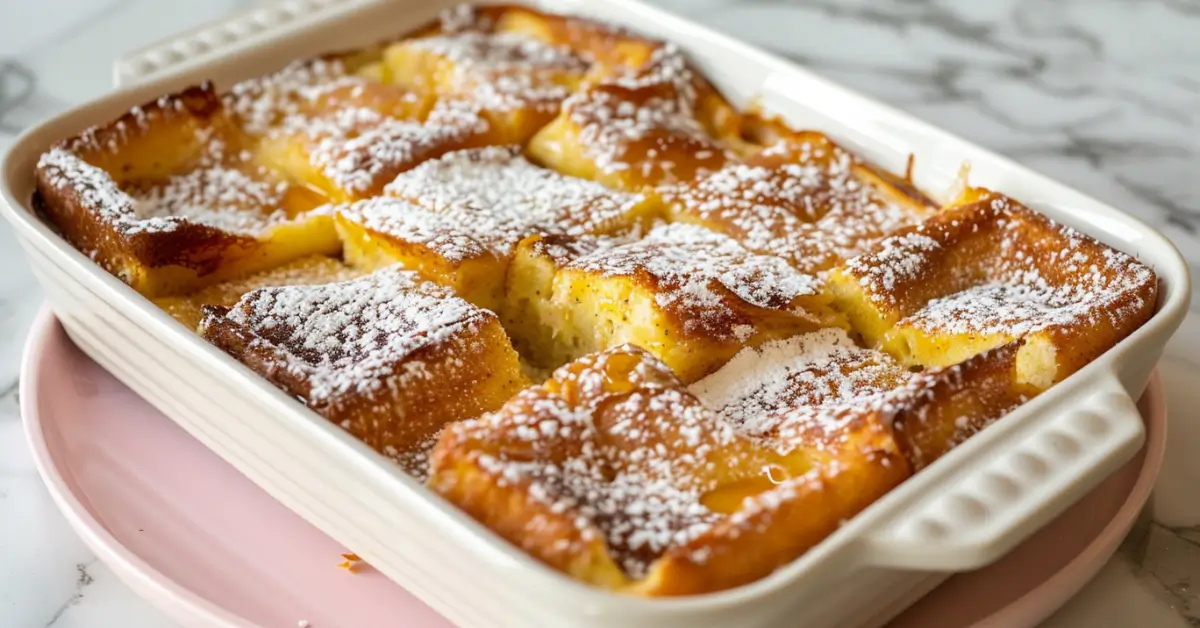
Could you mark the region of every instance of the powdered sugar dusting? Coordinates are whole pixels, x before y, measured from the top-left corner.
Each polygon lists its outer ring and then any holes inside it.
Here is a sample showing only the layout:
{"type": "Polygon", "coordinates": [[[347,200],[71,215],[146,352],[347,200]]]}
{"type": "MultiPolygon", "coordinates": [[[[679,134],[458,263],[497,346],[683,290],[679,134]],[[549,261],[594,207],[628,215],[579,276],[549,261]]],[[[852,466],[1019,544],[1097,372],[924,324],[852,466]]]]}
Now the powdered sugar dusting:
{"type": "Polygon", "coordinates": [[[691,158],[701,159],[701,153],[707,153],[708,159],[725,153],[707,134],[697,118],[695,78],[682,53],[669,44],[658,50],[645,66],[583,89],[564,101],[563,110],[579,131],[578,140],[583,149],[601,172],[616,172],[636,168],[658,168],[669,173],[677,164],[665,162],[665,152],[673,145],[687,145],[693,148],[691,158]]]}
{"type": "Polygon", "coordinates": [[[255,236],[271,226],[287,221],[289,217],[281,207],[288,184],[282,181],[272,182],[252,177],[242,170],[219,165],[214,165],[171,177],[161,185],[148,186],[133,193],[135,202],[133,212],[139,221],[180,217],[229,232],[255,236]]]}
{"type": "Polygon", "coordinates": [[[846,434],[849,422],[872,411],[889,414],[897,408],[899,387],[912,376],[886,354],[858,347],[843,330],[830,328],[784,340],[767,342],[758,348],[745,348],[721,369],[692,385],[689,390],[739,431],[785,453],[795,449],[801,442],[809,446],[826,447],[846,434]]]}
{"type": "MultiPolygon", "coordinates": [[[[278,356],[279,366],[306,378],[310,382],[309,403],[319,405],[334,402],[348,393],[367,394],[393,384],[390,380],[404,373],[419,378],[420,370],[403,369],[404,358],[421,348],[447,342],[490,319],[493,315],[451,295],[447,290],[419,279],[413,272],[396,269],[387,269],[354,280],[317,286],[294,286],[263,288],[246,294],[226,315],[229,322],[248,331],[260,347],[269,348],[278,356]]],[[[207,317],[203,325],[212,324],[207,317]]]]}
{"type": "Polygon", "coordinates": [[[437,55],[452,63],[448,76],[443,78],[448,84],[438,86],[439,90],[468,97],[485,109],[499,111],[515,109],[530,105],[551,109],[570,94],[567,87],[559,82],[558,77],[565,74],[581,75],[588,70],[588,64],[568,49],[550,45],[520,33],[488,33],[470,31],[415,39],[401,45],[437,55]]]}
{"type": "Polygon", "coordinates": [[[179,219],[174,218],[154,218],[140,222],[135,215],[135,200],[120,189],[108,173],[101,169],[88,163],[73,152],[56,146],[41,156],[37,166],[47,184],[62,192],[75,192],[83,208],[121,232],[132,233],[142,229],[151,232],[167,231],[174,228],[179,219]]]}
{"type": "Polygon", "coordinates": [[[932,333],[999,335],[1019,337],[1051,327],[1067,327],[1106,318],[1115,325],[1143,307],[1141,288],[1154,282],[1152,271],[1129,256],[1110,249],[1069,228],[1057,224],[997,195],[979,203],[953,209],[903,234],[882,241],[873,252],[848,261],[845,268],[856,277],[874,303],[899,310],[904,317],[896,324],[932,333]],[[949,282],[951,290],[913,308],[905,298],[916,286],[931,282],[949,282]],[[976,259],[954,261],[953,254],[974,246],[976,259]],[[936,279],[952,263],[953,279],[936,279]]]}
{"type": "Polygon", "coordinates": [[[347,74],[344,65],[339,60],[314,59],[295,62],[274,73],[235,84],[224,98],[226,105],[244,130],[251,133],[264,135],[288,127],[301,125],[322,97],[338,89],[361,84],[365,80],[347,74]]]}
{"type": "Polygon", "coordinates": [[[398,120],[364,108],[344,108],[322,117],[307,119],[299,131],[311,140],[310,161],[340,188],[355,193],[368,193],[381,186],[389,175],[393,175],[423,160],[461,145],[469,138],[487,132],[488,125],[471,106],[459,101],[443,101],[437,105],[426,121],[398,120]]]}
{"type": "Polygon", "coordinates": [[[391,459],[406,472],[419,482],[425,482],[429,474],[429,464],[430,454],[441,434],[440,431],[416,443],[406,450],[400,451],[393,447],[387,447],[382,453],[391,459]]]}
{"type": "MultiPolygon", "coordinates": [[[[51,186],[75,192],[87,209],[125,236],[173,231],[187,222],[202,224],[230,233],[255,237],[290,218],[283,206],[288,184],[264,167],[250,165],[251,154],[228,151],[221,137],[227,114],[241,131],[266,135],[305,129],[320,131],[331,125],[314,124],[307,114],[323,95],[363,80],[346,76],[339,61],[314,60],[292,64],[278,73],[237,84],[222,99],[223,111],[209,112],[213,121],[198,121],[193,127],[199,152],[197,161],[189,169],[158,180],[117,183],[111,174],[93,165],[68,148],[56,147],[44,155],[38,165],[51,186]]],[[[358,147],[351,143],[356,136],[347,134],[343,124],[340,141],[325,152],[342,151],[322,161],[333,178],[354,186],[362,172],[375,166],[371,159],[352,159],[358,147]]],[[[183,105],[191,96],[188,92],[179,97],[160,99],[156,104],[162,111],[149,112],[136,107],[131,113],[134,123],[165,113],[193,116],[183,105]]],[[[381,147],[363,147],[370,157],[387,148],[386,137],[375,141],[361,140],[381,147]]],[[[87,146],[95,143],[95,130],[75,144],[87,146]]],[[[114,139],[106,148],[114,152],[122,151],[122,140],[114,139]]],[[[122,131],[126,121],[118,121],[111,130],[122,131]]]]}
{"type": "Polygon", "coordinates": [[[640,195],[615,193],[591,181],[564,176],[526,161],[515,147],[491,147],[456,151],[425,163],[399,176],[384,189],[389,196],[360,202],[342,209],[343,215],[373,230],[409,242],[423,243],[447,259],[458,261],[486,254],[507,256],[523,237],[540,234],[579,236],[610,231],[626,224],[634,207],[644,200],[640,195]]]}
{"type": "Polygon", "coordinates": [[[842,259],[860,252],[879,238],[920,220],[923,216],[885,198],[871,185],[860,180],[856,173],[858,162],[851,154],[829,141],[781,142],[765,150],[751,163],[731,164],[691,184],[668,187],[662,191],[665,201],[676,205],[683,219],[702,222],[735,238],[753,250],[781,256],[803,270],[818,271],[828,269],[842,259]]]}
{"type": "MultiPolygon", "coordinates": [[[[440,100],[424,119],[396,118],[394,109],[405,109],[400,105],[420,100],[416,95],[397,92],[389,96],[393,101],[387,109],[369,106],[354,99],[369,85],[367,80],[347,73],[341,61],[317,59],[293,64],[274,74],[236,84],[225,99],[235,119],[246,132],[267,137],[301,137],[307,140],[310,161],[337,187],[355,194],[374,193],[396,173],[424,159],[461,146],[471,138],[487,132],[489,125],[479,114],[479,106],[459,99],[440,100]],[[338,95],[350,95],[348,102],[339,102],[338,95]]],[[[412,115],[419,112],[414,105],[412,115]]]]}
{"type": "MultiPolygon", "coordinates": [[[[1017,337],[1052,327],[1067,327],[1102,315],[1115,323],[1127,315],[1126,309],[1137,310],[1143,305],[1138,301],[1125,307],[1117,306],[1120,298],[1133,293],[1138,282],[1121,285],[1106,278],[1099,272],[1085,273],[1080,281],[1056,286],[1046,281],[1037,270],[1029,270],[1014,280],[989,282],[931,301],[919,311],[899,322],[898,326],[908,326],[934,333],[979,334],[987,335],[1000,334],[1017,337]]],[[[1113,266],[1119,270],[1129,267],[1119,262],[1113,266]]]]}
{"type": "Polygon", "coordinates": [[[644,277],[655,283],[655,300],[661,308],[682,313],[687,333],[730,337],[737,331],[729,327],[729,321],[737,319],[728,302],[731,296],[752,306],[787,311],[797,297],[818,294],[821,284],[817,278],[796,271],[780,258],[752,253],[730,238],[693,225],[673,224],[654,228],[641,241],[586,255],[568,264],[564,268],[610,276],[644,277]]]}
{"type": "Polygon", "coordinates": [[[492,20],[486,16],[478,12],[473,4],[467,3],[462,3],[446,9],[441,12],[438,18],[440,30],[446,33],[452,33],[478,29],[485,31],[490,30],[492,26],[492,20]]]}
{"type": "Polygon", "coordinates": [[[449,428],[482,437],[503,432],[505,439],[522,443],[530,453],[515,459],[487,453],[476,458],[481,467],[500,478],[504,484],[524,484],[529,497],[547,504],[554,513],[571,513],[585,536],[600,533],[616,559],[632,578],[644,577],[648,565],[669,549],[680,547],[708,532],[720,516],[701,504],[701,495],[712,487],[712,472],[718,453],[734,445],[738,437],[682,389],[667,367],[637,348],[623,347],[591,356],[555,372],[556,387],[536,387],[522,392],[499,412],[449,428]],[[621,395],[612,393],[613,380],[628,381],[631,389],[621,395]],[[571,452],[564,457],[549,452],[560,450],[571,452]],[[575,393],[559,393],[564,384],[575,393]]]}
{"type": "Polygon", "coordinates": [[[938,242],[918,230],[883,240],[870,255],[847,260],[845,267],[860,277],[860,283],[865,286],[877,286],[883,290],[873,293],[873,298],[887,298],[882,296],[906,283],[918,280],[926,269],[928,256],[942,248],[938,242]]]}
{"type": "Polygon", "coordinates": [[[361,83],[363,79],[348,75],[343,64],[336,60],[315,59],[295,62],[274,73],[235,84],[223,99],[243,129],[250,133],[265,134],[292,123],[309,113],[312,107],[322,96],[342,87],[361,83]]]}
{"type": "Polygon", "coordinates": [[[83,207],[123,235],[132,236],[141,233],[163,233],[177,229],[186,222],[202,224],[230,233],[257,237],[265,230],[290,219],[281,206],[288,186],[284,181],[266,179],[265,174],[251,174],[250,169],[220,163],[218,150],[210,150],[197,168],[156,182],[136,182],[123,190],[107,172],[88,163],[72,151],[57,146],[41,156],[38,166],[49,186],[75,193],[83,207]]]}

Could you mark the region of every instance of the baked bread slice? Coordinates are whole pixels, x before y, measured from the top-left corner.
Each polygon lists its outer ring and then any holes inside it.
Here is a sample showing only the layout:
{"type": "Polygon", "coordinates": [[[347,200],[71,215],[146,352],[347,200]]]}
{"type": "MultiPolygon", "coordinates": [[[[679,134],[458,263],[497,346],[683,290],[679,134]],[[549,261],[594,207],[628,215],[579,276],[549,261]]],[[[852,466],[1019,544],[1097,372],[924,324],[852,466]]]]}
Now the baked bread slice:
{"type": "Polygon", "coordinates": [[[261,288],[245,294],[233,307],[207,306],[199,331],[208,340],[321,415],[384,454],[393,457],[418,478],[424,474],[424,455],[444,425],[498,408],[525,384],[517,359],[496,316],[452,295],[447,289],[424,280],[411,271],[391,267],[353,280],[329,284],[261,288]]]}

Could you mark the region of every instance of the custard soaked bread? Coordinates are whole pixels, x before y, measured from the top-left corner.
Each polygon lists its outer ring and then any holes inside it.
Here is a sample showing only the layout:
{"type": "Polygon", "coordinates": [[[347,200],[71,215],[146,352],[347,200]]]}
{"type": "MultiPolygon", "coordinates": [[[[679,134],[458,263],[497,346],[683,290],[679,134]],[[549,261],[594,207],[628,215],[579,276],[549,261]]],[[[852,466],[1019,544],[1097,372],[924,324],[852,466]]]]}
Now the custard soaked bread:
{"type": "Polygon", "coordinates": [[[390,80],[415,91],[450,97],[461,97],[477,104],[480,113],[508,142],[523,143],[557,114],[560,103],[576,89],[590,68],[590,64],[567,48],[556,46],[516,33],[493,33],[468,30],[411,39],[389,46],[383,53],[384,67],[390,80]]]}
{"type": "MultiPolygon", "coordinates": [[[[449,426],[432,452],[430,486],[491,528],[546,563],[588,583],[619,591],[648,595],[684,595],[723,589],[755,580],[795,558],[898,483],[941,452],[919,448],[936,440],[963,439],[974,427],[959,423],[958,432],[944,435],[941,410],[952,405],[989,370],[974,364],[913,375],[885,354],[860,348],[841,330],[828,329],[744,350],[721,370],[687,389],[663,363],[630,344],[590,355],[559,369],[547,383],[521,392],[498,412],[449,426]],[[908,431],[894,436],[892,418],[902,414],[908,431]]],[[[985,389],[993,419],[1020,401],[1007,390],[985,389]]]]}
{"type": "Polygon", "coordinates": [[[523,243],[509,274],[507,317],[510,331],[520,344],[530,348],[529,357],[542,366],[552,366],[589,353],[624,344],[635,344],[662,360],[687,383],[711,373],[742,348],[828,326],[844,325],[843,319],[829,307],[832,299],[819,279],[792,269],[783,259],[752,253],[725,236],[689,225],[677,224],[658,227],[636,241],[624,242],[601,239],[532,238],[523,243]]]}
{"type": "Polygon", "coordinates": [[[432,454],[430,486],[502,535],[545,562],[581,580],[603,587],[647,594],[679,594],[729,587],[764,575],[831,531],[839,517],[867,504],[904,476],[904,462],[894,447],[878,451],[892,463],[872,465],[880,474],[865,473],[865,465],[855,464],[851,475],[864,475],[865,485],[831,485],[832,473],[815,465],[806,446],[774,447],[742,434],[688,391],[663,364],[636,347],[626,346],[594,354],[562,368],[544,385],[523,391],[497,413],[449,427],[432,454]],[[769,469],[778,485],[766,480],[763,469],[769,469]],[[831,518],[809,516],[818,510],[831,518]]]}
{"type": "Polygon", "coordinates": [[[668,45],[657,50],[643,66],[590,82],[563,103],[561,114],[533,138],[528,149],[537,160],[562,172],[592,179],[616,189],[638,191],[652,186],[688,181],[700,174],[717,170],[733,158],[732,149],[740,145],[736,113],[690,66],[681,52],[668,45]]]}
{"type": "Polygon", "coordinates": [[[780,256],[805,272],[817,272],[830,268],[843,259],[863,251],[871,243],[903,227],[917,223],[934,212],[933,202],[907,184],[878,170],[818,132],[794,133],[740,162],[733,163],[692,182],[664,187],[659,191],[675,221],[694,223],[730,236],[756,252],[780,256]]]}
{"type": "Polygon", "coordinates": [[[259,141],[253,157],[258,164],[283,172],[331,201],[339,202],[374,196],[398,173],[454,149],[485,144],[494,138],[489,126],[471,103],[454,99],[440,100],[351,74],[342,60],[334,58],[293,65],[263,79],[244,82],[234,87],[232,103],[239,120],[259,141]]]}
{"type": "Polygon", "coordinates": [[[201,286],[261,271],[307,255],[335,253],[340,247],[329,215],[315,210],[325,199],[277,172],[257,166],[246,150],[253,142],[235,123],[218,95],[207,85],[163,98],[131,112],[106,127],[91,129],[78,137],[59,143],[40,159],[37,170],[39,205],[72,244],[147,297],[186,293],[201,286]]]}
{"type": "Polygon", "coordinates": [[[155,304],[190,329],[197,330],[202,319],[204,306],[232,306],[245,294],[259,288],[301,285],[317,285],[345,281],[361,275],[362,271],[348,266],[337,259],[324,256],[311,256],[243,278],[212,285],[183,296],[166,297],[155,299],[155,304]]]}
{"type": "Polygon", "coordinates": [[[570,16],[546,14],[518,7],[508,7],[498,12],[486,8],[479,12],[484,21],[489,21],[496,32],[519,34],[559,47],[575,51],[593,64],[593,74],[605,75],[643,66],[664,43],[612,25],[570,16]]]}
{"type": "Polygon", "coordinates": [[[628,232],[650,223],[659,212],[657,203],[643,196],[613,192],[591,181],[563,175],[527,162],[515,146],[456,151],[396,177],[386,188],[386,196],[344,206],[337,211],[338,226],[346,246],[346,258],[366,269],[398,262],[456,290],[459,295],[480,306],[500,312],[509,264],[517,244],[527,236],[548,235],[581,236],[628,232]]]}
{"type": "Polygon", "coordinates": [[[1043,389],[1073,373],[1141,325],[1154,311],[1157,288],[1155,274],[1137,261],[1063,225],[1058,224],[1001,195],[981,189],[968,189],[959,201],[936,216],[883,241],[866,254],[849,260],[830,275],[839,303],[868,343],[877,344],[909,365],[933,366],[951,364],[1018,338],[1026,340],[1017,358],[1020,381],[1043,389]]]}
{"type": "Polygon", "coordinates": [[[391,267],[358,279],[322,285],[262,288],[246,294],[233,307],[207,306],[200,330],[203,336],[331,421],[340,425],[369,445],[407,464],[408,470],[421,475],[420,460],[434,436],[448,423],[497,408],[525,384],[516,357],[495,314],[478,308],[406,270],[391,267]]]}
{"type": "Polygon", "coordinates": [[[817,130],[793,130],[780,120],[737,110],[675,45],[593,21],[512,6],[460,7],[420,30],[364,49],[303,60],[219,92],[207,85],[172,94],[50,148],[37,166],[37,204],[69,242],[210,342],[319,414],[387,456],[453,504],[544,563],[591,585],[642,596],[699,594],[751,583],[803,554],[875,500],[1008,412],[1088,363],[1142,325],[1154,312],[1157,284],[1153,270],[996,192],[970,187],[945,207],[817,130]]]}

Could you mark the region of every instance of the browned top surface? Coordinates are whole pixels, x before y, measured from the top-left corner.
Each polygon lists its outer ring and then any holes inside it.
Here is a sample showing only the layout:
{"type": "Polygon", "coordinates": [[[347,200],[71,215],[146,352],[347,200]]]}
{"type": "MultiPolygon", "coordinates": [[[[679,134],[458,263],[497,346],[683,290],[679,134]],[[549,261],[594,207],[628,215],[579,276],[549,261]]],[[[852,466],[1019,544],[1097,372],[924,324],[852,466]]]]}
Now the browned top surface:
{"type": "Polygon", "coordinates": [[[568,272],[629,279],[653,294],[655,305],[679,324],[685,336],[714,338],[720,340],[745,339],[754,333],[757,320],[767,310],[806,316],[800,300],[820,294],[822,284],[817,278],[798,272],[780,258],[753,253],[728,237],[691,225],[674,224],[654,228],[643,238],[631,243],[600,247],[565,264],[562,268],[568,272]]]}
{"type": "Polygon", "coordinates": [[[282,371],[299,385],[295,386],[310,405],[325,406],[347,396],[371,396],[382,388],[421,384],[423,375],[420,361],[406,367],[407,360],[420,351],[426,359],[438,360],[438,348],[496,319],[494,315],[450,294],[447,290],[419,279],[410,270],[386,269],[358,279],[323,285],[262,288],[246,294],[232,308],[208,307],[200,328],[204,336],[229,351],[258,358],[246,361],[267,372],[282,371]]]}
{"type": "Polygon", "coordinates": [[[749,473],[753,476],[773,455],[754,446],[691,396],[665,366],[638,348],[626,346],[584,358],[557,371],[546,384],[523,391],[501,410],[483,418],[450,426],[434,454],[434,469],[460,455],[469,455],[481,468],[528,487],[527,493],[577,521],[588,535],[600,535],[623,568],[634,577],[643,576],[648,565],[669,548],[680,546],[709,528],[720,516],[701,504],[701,497],[727,476],[749,473]]]}
{"type": "Polygon", "coordinates": [[[695,174],[718,169],[732,157],[731,153],[711,136],[710,129],[720,123],[714,118],[706,120],[704,114],[717,114],[706,110],[710,93],[678,49],[668,46],[656,51],[646,64],[635,70],[622,72],[586,86],[563,103],[563,113],[578,133],[576,140],[582,152],[593,160],[599,171],[618,174],[649,185],[676,181],[689,181],[695,174]]]}
{"type": "Polygon", "coordinates": [[[947,209],[923,223],[879,243],[872,252],[848,261],[845,268],[863,286],[874,305],[906,317],[900,322],[935,332],[966,333],[1005,333],[1016,336],[1047,327],[1080,325],[1097,316],[1117,320],[1138,314],[1153,304],[1156,281],[1152,270],[1132,258],[998,194],[986,193],[981,199],[947,209]]]}
{"type": "Polygon", "coordinates": [[[358,202],[338,209],[343,217],[362,225],[380,237],[427,247],[452,263],[481,256],[506,257],[521,239],[533,235],[579,236],[610,232],[627,224],[635,207],[646,200],[640,195],[615,192],[588,180],[561,175],[554,171],[536,166],[522,157],[516,147],[489,147],[454,152],[427,162],[395,178],[384,191],[387,196],[358,202]]]}
{"type": "Polygon", "coordinates": [[[692,183],[664,188],[661,192],[680,220],[698,223],[730,235],[754,250],[781,256],[805,271],[821,271],[860,251],[883,236],[923,219],[929,210],[923,199],[912,199],[876,176],[869,166],[819,133],[805,132],[778,143],[742,162],[731,164],[692,183]]]}

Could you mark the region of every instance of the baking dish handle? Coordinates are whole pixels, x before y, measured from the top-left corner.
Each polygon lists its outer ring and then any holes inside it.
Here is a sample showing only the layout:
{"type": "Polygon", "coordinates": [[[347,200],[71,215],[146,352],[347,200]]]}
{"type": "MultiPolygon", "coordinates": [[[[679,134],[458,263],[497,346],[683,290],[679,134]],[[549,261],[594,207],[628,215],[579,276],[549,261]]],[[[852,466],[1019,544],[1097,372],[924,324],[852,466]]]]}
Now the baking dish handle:
{"type": "Polygon", "coordinates": [[[153,79],[181,68],[198,64],[229,49],[246,47],[268,39],[285,26],[292,27],[296,21],[315,22],[332,13],[353,9],[353,5],[361,4],[360,0],[278,0],[258,3],[256,7],[233,13],[220,19],[168,37],[123,55],[113,63],[113,83],[115,87],[124,87],[153,79]]]}
{"type": "Polygon", "coordinates": [[[998,422],[988,429],[1001,428],[1000,443],[990,443],[988,448],[952,458],[959,468],[943,470],[937,477],[942,481],[929,486],[884,519],[886,523],[864,535],[863,561],[875,566],[934,571],[963,571],[985,566],[1004,556],[1035,531],[1044,526],[1132,457],[1145,441],[1145,425],[1134,401],[1114,373],[1106,373],[1097,387],[1080,402],[1069,399],[1065,417],[1053,411],[1025,413],[1019,423],[998,422]]]}

